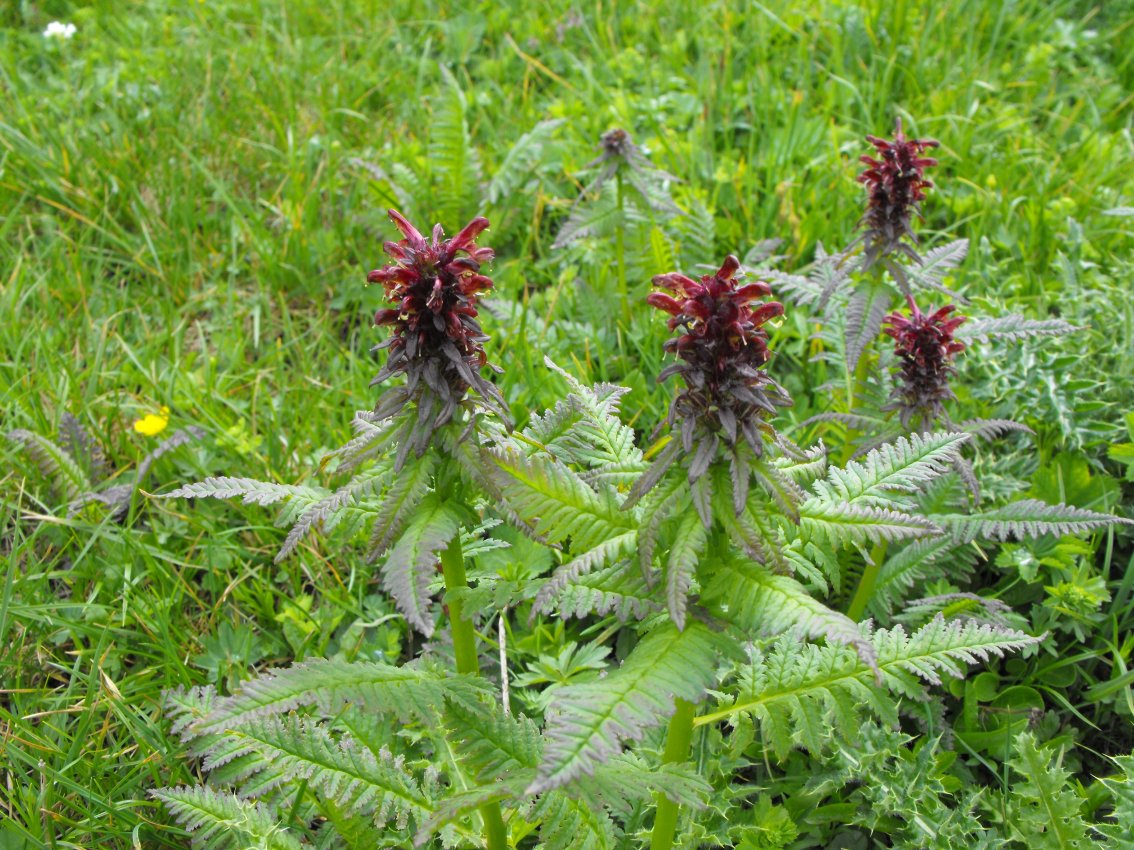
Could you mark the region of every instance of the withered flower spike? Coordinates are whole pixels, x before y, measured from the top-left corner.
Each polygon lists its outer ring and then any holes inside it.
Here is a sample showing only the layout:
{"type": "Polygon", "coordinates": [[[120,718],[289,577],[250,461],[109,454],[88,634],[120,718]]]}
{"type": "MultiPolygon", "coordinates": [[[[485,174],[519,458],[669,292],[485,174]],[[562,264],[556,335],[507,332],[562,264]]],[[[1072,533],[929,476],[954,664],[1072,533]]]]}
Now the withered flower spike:
{"type": "Polygon", "coordinates": [[[391,208],[389,216],[404,237],[396,242],[386,242],[384,248],[393,263],[368,273],[368,283],[381,283],[392,306],[376,311],[374,325],[391,327],[390,337],[374,348],[388,350],[387,363],[371,383],[376,384],[398,374],[406,376],[405,391],[390,393],[377,403],[384,418],[397,415],[409,401],[416,403],[419,423],[415,441],[420,453],[428,443],[430,434],[451,420],[471,388],[484,404],[506,419],[504,401],[496,387],[481,377],[478,370],[489,364],[482,344],[488,339],[477,321],[477,302],[480,294],[493,288],[492,279],[481,273],[482,264],[494,258],[492,249],[475,245],[475,240],[490,224],[483,216],[472,219],[454,238],[446,240],[440,224],[433,227],[429,241],[403,216],[391,208]]]}
{"type": "Polygon", "coordinates": [[[897,385],[885,410],[897,410],[904,427],[908,428],[917,420],[919,427],[927,427],[944,415],[943,403],[954,397],[948,381],[955,374],[954,357],[965,349],[965,344],[953,338],[956,329],[967,320],[963,315],[952,315],[955,305],[947,305],[928,313],[922,313],[912,298],[908,296],[909,318],[896,312],[886,316],[884,332],[896,341],[895,352],[900,362],[897,385]]]}
{"type": "Polygon", "coordinates": [[[765,421],[777,408],[792,404],[786,392],[763,369],[768,360],[767,333],[761,325],[784,313],[781,303],[773,301],[756,303],[756,299],[772,294],[766,282],[743,283],[736,278],[741,266],[736,257],[728,255],[717,272],[694,279],[677,272],[655,276],[653,285],[668,291],[649,294],[646,302],[670,315],[668,325],[679,334],[663,343],[665,351],[675,353],[680,361],[664,369],[660,379],[680,374],[685,386],[672,403],[668,420],[671,428],[680,420],[682,441],[694,459],[688,466],[691,483],[707,470],[708,445],[713,447],[712,456],[720,439],[731,456],[740,445],[746,445],[757,458],[762,454],[764,438],[770,427],[765,421]]]}
{"type": "Polygon", "coordinates": [[[867,209],[859,223],[864,230],[861,240],[865,243],[864,269],[898,251],[917,261],[919,257],[914,249],[905,239],[916,245],[918,240],[911,226],[912,215],[920,215],[920,203],[926,196],[924,191],[934,185],[924,177],[925,168],[938,165],[937,160],[922,155],[927,149],[939,147],[939,142],[931,139],[906,139],[899,117],[897,121],[895,139],[891,141],[868,135],[866,139],[875,147],[879,158],[863,155],[859,160],[869,167],[856,179],[867,187],[869,196],[867,209]]]}

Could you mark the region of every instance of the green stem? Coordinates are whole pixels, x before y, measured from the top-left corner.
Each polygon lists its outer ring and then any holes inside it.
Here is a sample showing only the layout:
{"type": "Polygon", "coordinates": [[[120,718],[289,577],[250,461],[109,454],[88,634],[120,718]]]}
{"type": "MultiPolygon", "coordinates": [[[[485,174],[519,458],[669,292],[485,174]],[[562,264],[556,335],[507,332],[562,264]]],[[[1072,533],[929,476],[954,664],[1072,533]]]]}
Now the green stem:
{"type": "Polygon", "coordinates": [[[629,326],[631,316],[628,290],[625,267],[625,253],[624,238],[625,228],[623,179],[620,170],[616,175],[617,205],[619,214],[616,230],[616,240],[618,287],[621,303],[621,307],[624,325],[629,326]]]}
{"type": "MultiPolygon", "coordinates": [[[[475,632],[471,620],[464,616],[462,600],[452,593],[454,589],[468,587],[459,531],[442,553],[441,559],[457,672],[462,674],[477,675],[479,671],[475,632]]],[[[507,830],[503,822],[500,808],[497,803],[489,803],[478,808],[484,823],[486,847],[490,850],[508,850],[507,830]]]]}
{"type": "MultiPolygon", "coordinates": [[[[858,399],[862,398],[865,393],[870,371],[872,343],[861,353],[848,387],[847,413],[853,414],[858,399]]],[[[855,451],[855,440],[859,432],[852,426],[848,426],[847,432],[840,464],[844,465],[851,460],[855,451]]]]}
{"type": "MultiPolygon", "coordinates": [[[[693,704],[681,699],[675,699],[676,709],[669,723],[665,747],[661,761],[666,764],[685,761],[689,755],[692,738],[695,709],[693,704]]],[[[679,806],[663,794],[658,792],[656,814],[651,837],[650,850],[670,850],[674,839],[679,811],[679,806]]]]}
{"type": "Polygon", "coordinates": [[[876,582],[886,555],[887,541],[881,541],[873,547],[869,558],[846,612],[847,616],[853,621],[858,622],[862,619],[873,593],[876,582]]]}

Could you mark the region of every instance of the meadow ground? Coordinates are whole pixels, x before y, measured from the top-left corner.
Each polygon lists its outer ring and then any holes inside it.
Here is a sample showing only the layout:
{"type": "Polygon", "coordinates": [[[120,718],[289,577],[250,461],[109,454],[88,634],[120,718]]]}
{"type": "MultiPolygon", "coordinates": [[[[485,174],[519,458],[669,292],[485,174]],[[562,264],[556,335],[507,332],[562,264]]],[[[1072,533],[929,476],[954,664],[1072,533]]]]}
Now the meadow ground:
{"type": "MultiPolygon", "coordinates": [[[[788,270],[851,238],[863,199],[854,179],[864,133],[887,134],[895,117],[943,144],[921,232],[927,246],[966,236],[974,248],[952,282],[984,310],[1060,316],[1086,329],[1079,336],[969,363],[963,403],[1020,418],[1038,432],[1030,468],[1054,462],[1113,498],[1125,471],[1106,449],[1124,440],[1134,399],[1134,6],[1129,2],[958,0],[954,2],[522,2],[451,4],[394,0],[95,0],[88,2],[6,3],[0,11],[0,400],[4,428],[55,436],[68,411],[104,446],[110,478],[122,483],[157,441],[133,424],[168,407],[168,431],[196,425],[207,436],[158,460],[144,491],[215,473],[296,482],[348,434],[351,411],[373,404],[376,291],[362,285],[393,231],[385,217],[389,205],[453,231],[479,210],[491,218],[498,305],[485,324],[518,419],[552,399],[541,364],[544,352],[589,377],[623,381],[635,389],[627,408],[652,423],[666,404],[651,383],[662,359],[647,318],[614,326],[616,276],[601,239],[553,250],[554,234],[581,188],[600,133],[623,126],[670,175],[685,216],[675,231],[643,227],[627,258],[630,295],[641,298],[650,275],[778,238],[788,270]],[[73,38],[43,36],[52,19],[75,24],[73,38]],[[514,144],[542,122],[554,120],[509,160],[514,144]]],[[[122,523],[87,511],[73,517],[13,442],[4,446],[0,490],[0,847],[182,847],[187,839],[146,791],[194,779],[161,720],[160,692],[178,685],[237,682],[251,667],[333,651],[382,614],[365,563],[310,551],[273,566],[281,534],[258,508],[154,502],[136,493],[122,523]]],[[[1130,658],[1126,624],[1133,582],[1129,571],[1098,610],[1080,660],[1130,658]]],[[[809,325],[797,316],[777,331],[799,421],[820,407],[822,375],[804,368],[809,325]]],[[[1061,707],[1082,716],[1130,698],[1130,675],[1095,700],[1061,707]]],[[[381,635],[396,654],[402,632],[381,635]]]]}

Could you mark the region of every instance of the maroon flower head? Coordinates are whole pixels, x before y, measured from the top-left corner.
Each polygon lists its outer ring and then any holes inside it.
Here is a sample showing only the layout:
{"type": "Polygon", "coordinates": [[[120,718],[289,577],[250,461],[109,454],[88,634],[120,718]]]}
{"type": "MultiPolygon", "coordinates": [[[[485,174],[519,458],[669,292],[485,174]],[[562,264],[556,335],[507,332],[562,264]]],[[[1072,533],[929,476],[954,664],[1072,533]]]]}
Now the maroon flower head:
{"type": "Polygon", "coordinates": [[[863,267],[868,267],[878,260],[899,250],[916,261],[918,256],[912,247],[902,241],[907,236],[915,245],[918,240],[911,227],[912,214],[920,214],[920,203],[925,197],[925,190],[934,185],[924,177],[925,168],[937,165],[937,160],[923,156],[926,149],[938,147],[940,142],[930,139],[906,139],[898,118],[895,139],[890,141],[867,135],[867,139],[877,150],[880,159],[864,155],[859,160],[869,167],[856,179],[866,186],[869,193],[868,207],[859,224],[866,231],[862,237],[867,248],[863,267]]]}
{"type": "Polygon", "coordinates": [[[776,301],[758,302],[772,291],[763,281],[744,284],[736,278],[740,262],[730,254],[716,273],[702,276],[699,281],[676,272],[653,277],[653,284],[666,291],[649,294],[648,303],[670,314],[668,326],[679,334],[664,343],[665,351],[675,353],[680,361],[663,370],[660,380],[675,374],[681,375],[686,387],[674,401],[670,411],[670,424],[681,418],[684,450],[691,451],[696,437],[717,439],[720,435],[733,447],[741,436],[758,457],[764,447],[761,432],[771,430],[765,420],[779,408],[792,404],[784,390],[763,369],[769,358],[768,335],[761,325],[783,314],[783,306],[776,301]]]}
{"type": "Polygon", "coordinates": [[[928,426],[943,415],[943,402],[954,397],[948,381],[956,371],[952,363],[955,356],[966,348],[963,343],[954,339],[954,332],[967,318],[960,315],[950,316],[956,306],[947,305],[924,315],[909,296],[910,317],[895,313],[886,316],[884,332],[896,340],[895,353],[900,360],[899,382],[886,409],[899,411],[903,425],[908,428],[916,418],[921,426],[928,426]]]}
{"type": "Polygon", "coordinates": [[[405,386],[382,397],[376,409],[379,418],[393,416],[410,400],[417,404],[418,419],[415,437],[422,451],[431,433],[451,419],[471,387],[483,401],[502,409],[503,401],[495,387],[480,376],[479,370],[488,364],[483,344],[487,339],[477,320],[477,302],[480,295],[493,287],[492,279],[481,273],[481,266],[495,257],[491,248],[477,246],[475,240],[490,224],[483,216],[472,219],[453,239],[445,239],[440,223],[435,226],[428,240],[399,213],[390,209],[388,214],[405,238],[384,243],[384,250],[394,262],[367,275],[367,283],[382,283],[387,300],[395,306],[376,311],[374,325],[391,327],[391,335],[374,349],[389,349],[386,365],[372,381],[372,386],[400,373],[406,376],[405,386]]]}

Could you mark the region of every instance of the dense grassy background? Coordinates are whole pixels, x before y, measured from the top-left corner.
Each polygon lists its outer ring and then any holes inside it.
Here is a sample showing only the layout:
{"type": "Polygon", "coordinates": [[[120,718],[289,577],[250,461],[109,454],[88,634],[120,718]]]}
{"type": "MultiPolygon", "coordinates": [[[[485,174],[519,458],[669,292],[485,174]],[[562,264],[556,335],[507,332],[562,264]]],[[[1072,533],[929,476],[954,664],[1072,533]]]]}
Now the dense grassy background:
{"type": "MultiPolygon", "coordinates": [[[[111,0],[83,3],[14,1],[0,9],[0,391],[5,426],[52,434],[70,410],[104,443],[113,468],[127,471],[153,444],[131,422],[166,404],[174,427],[202,425],[210,438],[162,460],[150,485],[218,473],[295,481],[346,435],[350,412],[371,402],[374,293],[361,285],[392,231],[383,215],[391,203],[453,231],[482,206],[492,220],[499,304],[527,299],[537,323],[503,307],[486,323],[519,416],[545,398],[538,346],[585,372],[630,382],[647,423],[661,406],[649,383],[659,364],[648,331],[609,323],[609,270],[581,248],[555,253],[549,246],[603,130],[625,126],[681,184],[674,193],[692,214],[676,253],[708,262],[772,236],[782,239],[788,269],[808,263],[818,243],[840,245],[851,236],[862,199],[853,177],[864,132],[886,133],[900,114],[911,130],[943,141],[923,239],[970,237],[975,248],[953,283],[989,310],[1061,315],[1090,329],[1075,339],[964,367],[975,396],[1035,426],[1043,459],[1061,451],[1102,474],[1107,440],[1125,439],[1122,415],[1134,409],[1134,219],[1104,213],[1134,203],[1134,3],[963,0],[950,3],[748,2],[446,4],[381,0],[111,0]],[[519,137],[545,118],[566,118],[529,178],[484,206],[479,192],[519,137]],[[73,41],[47,41],[40,33],[53,18],[77,24],[73,41]],[[456,146],[462,110],[473,149],[456,146]]],[[[364,565],[307,552],[277,568],[270,558],[281,536],[257,510],[137,503],[126,525],[70,518],[24,457],[5,446],[0,508],[5,564],[0,577],[0,846],[180,846],[184,840],[145,790],[191,778],[160,722],[161,689],[239,674],[248,665],[342,649],[349,624],[376,616],[364,565]]],[[[644,247],[632,258],[636,293],[670,256],[644,247]]],[[[806,317],[784,326],[784,363],[801,363],[806,317]]],[[[802,392],[799,417],[821,402],[802,392]]]]}

